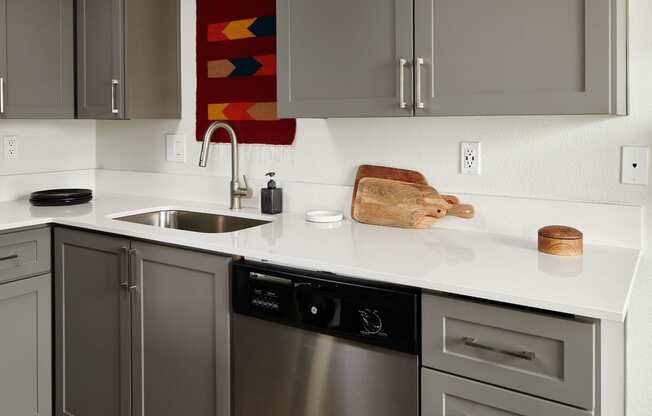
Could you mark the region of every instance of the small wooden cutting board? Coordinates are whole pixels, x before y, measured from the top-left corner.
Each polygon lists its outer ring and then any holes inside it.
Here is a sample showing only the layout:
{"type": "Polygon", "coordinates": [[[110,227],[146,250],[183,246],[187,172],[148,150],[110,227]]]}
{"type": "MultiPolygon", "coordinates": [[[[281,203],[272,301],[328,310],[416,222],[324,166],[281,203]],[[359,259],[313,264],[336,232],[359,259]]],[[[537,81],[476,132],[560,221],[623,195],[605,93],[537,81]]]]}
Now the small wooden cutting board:
{"type": "Polygon", "coordinates": [[[358,182],[352,206],[352,218],[362,223],[405,228],[430,228],[438,219],[448,215],[453,215],[465,218],[472,218],[474,214],[473,206],[458,204],[452,204],[445,199],[433,188],[427,185],[388,179],[382,179],[371,177],[363,177],[358,182]]]}
{"type": "MultiPolygon", "coordinates": [[[[424,175],[417,171],[383,166],[364,164],[366,165],[360,165],[357,172],[355,180],[352,201],[352,208],[354,205],[355,199],[357,194],[360,181],[365,178],[370,178],[387,179],[424,185],[428,185],[428,181],[424,175]]],[[[449,202],[449,203],[454,205],[460,203],[457,197],[450,195],[442,195],[440,196],[449,202]]]]}

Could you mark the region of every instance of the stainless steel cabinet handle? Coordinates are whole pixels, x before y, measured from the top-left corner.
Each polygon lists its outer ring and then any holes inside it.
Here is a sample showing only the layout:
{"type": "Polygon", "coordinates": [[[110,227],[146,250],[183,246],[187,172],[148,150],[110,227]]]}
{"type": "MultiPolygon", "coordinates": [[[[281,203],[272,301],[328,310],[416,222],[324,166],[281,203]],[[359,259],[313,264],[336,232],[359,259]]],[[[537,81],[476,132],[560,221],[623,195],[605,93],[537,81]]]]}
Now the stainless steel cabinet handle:
{"type": "Polygon", "coordinates": [[[131,249],[128,251],[129,259],[129,277],[128,290],[133,291],[137,289],[136,276],[136,268],[137,252],[135,249],[131,249]]]}
{"type": "Polygon", "coordinates": [[[129,290],[129,277],[130,269],[129,271],[128,253],[129,249],[126,247],[121,247],[120,252],[121,274],[121,279],[120,286],[122,289],[129,290]]]}
{"type": "Polygon", "coordinates": [[[3,257],[0,257],[0,261],[6,261],[16,259],[19,257],[18,254],[14,254],[12,255],[7,256],[3,257]]]}
{"type": "Polygon", "coordinates": [[[422,109],[426,107],[422,100],[422,96],[421,73],[421,69],[424,64],[424,58],[417,58],[416,63],[416,84],[415,88],[416,90],[416,94],[417,108],[422,109]]]}
{"type": "Polygon", "coordinates": [[[116,98],[117,88],[120,82],[117,80],[113,79],[111,83],[111,105],[112,113],[115,114],[119,114],[119,110],[117,107],[117,96],[116,98]]]}
{"type": "Polygon", "coordinates": [[[4,77],[0,77],[0,114],[4,114],[5,112],[5,101],[4,96],[5,98],[5,93],[4,89],[5,79],[4,77]]]}
{"type": "Polygon", "coordinates": [[[407,64],[407,60],[402,58],[401,58],[399,62],[399,104],[401,109],[407,108],[407,103],[405,99],[405,68],[407,64]]]}
{"type": "Polygon", "coordinates": [[[464,344],[470,347],[481,349],[498,353],[530,361],[534,361],[537,355],[533,352],[525,351],[513,351],[487,345],[479,343],[476,338],[468,337],[463,337],[462,340],[464,344]]]}

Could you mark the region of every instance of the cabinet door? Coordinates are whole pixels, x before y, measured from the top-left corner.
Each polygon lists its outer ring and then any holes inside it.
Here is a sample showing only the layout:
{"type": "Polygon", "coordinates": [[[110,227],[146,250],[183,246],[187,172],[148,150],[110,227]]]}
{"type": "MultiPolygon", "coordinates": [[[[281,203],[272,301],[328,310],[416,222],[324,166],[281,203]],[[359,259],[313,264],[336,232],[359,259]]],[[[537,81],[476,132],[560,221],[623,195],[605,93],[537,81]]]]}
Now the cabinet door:
{"type": "Polygon", "coordinates": [[[51,323],[51,279],[50,274],[11,283],[0,285],[0,358],[0,413],[4,415],[47,416],[52,414],[52,385],[51,370],[52,366],[51,323]]]}
{"type": "Polygon", "coordinates": [[[415,67],[416,114],[421,116],[436,115],[583,114],[612,113],[611,48],[611,0],[415,0],[415,57],[424,61],[415,67]]]}
{"type": "Polygon", "coordinates": [[[77,0],[77,61],[78,118],[87,119],[117,119],[124,118],[124,79],[123,0],[77,0]]]}
{"type": "Polygon", "coordinates": [[[135,256],[134,272],[136,289],[132,304],[133,316],[133,416],[175,416],[182,415],[205,416],[228,416],[230,412],[229,377],[229,296],[228,273],[230,260],[223,257],[138,242],[134,242],[135,256]]]}
{"type": "Polygon", "coordinates": [[[74,67],[73,0],[1,0],[0,5],[0,54],[0,79],[2,98],[0,109],[1,116],[7,118],[74,118],[74,67]]]}
{"type": "Polygon", "coordinates": [[[280,117],[353,117],[376,116],[413,116],[412,97],[413,17],[413,0],[278,0],[277,4],[278,82],[278,109],[280,117]]]}
{"type": "Polygon", "coordinates": [[[127,262],[128,240],[72,230],[57,228],[55,232],[55,262],[56,346],[56,416],[130,416],[130,305],[128,287],[121,287],[127,280],[127,262]]]}

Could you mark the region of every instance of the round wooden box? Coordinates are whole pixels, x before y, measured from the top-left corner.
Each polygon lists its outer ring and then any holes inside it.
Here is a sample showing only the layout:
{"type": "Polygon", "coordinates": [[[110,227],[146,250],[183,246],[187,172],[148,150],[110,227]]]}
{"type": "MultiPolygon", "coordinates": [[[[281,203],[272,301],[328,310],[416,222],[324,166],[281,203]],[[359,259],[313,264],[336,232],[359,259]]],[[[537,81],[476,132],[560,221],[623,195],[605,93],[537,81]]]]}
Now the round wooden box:
{"type": "Polygon", "coordinates": [[[538,232],[538,250],[544,253],[561,256],[579,256],[583,254],[583,233],[576,229],[564,226],[554,225],[541,228],[538,232]]]}

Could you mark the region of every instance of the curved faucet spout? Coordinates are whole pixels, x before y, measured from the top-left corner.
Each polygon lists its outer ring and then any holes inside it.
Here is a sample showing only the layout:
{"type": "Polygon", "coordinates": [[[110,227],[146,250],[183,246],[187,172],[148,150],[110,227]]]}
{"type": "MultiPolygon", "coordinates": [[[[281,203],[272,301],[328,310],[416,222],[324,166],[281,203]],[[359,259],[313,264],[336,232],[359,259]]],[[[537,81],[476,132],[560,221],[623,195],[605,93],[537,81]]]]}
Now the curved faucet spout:
{"type": "Polygon", "coordinates": [[[225,122],[216,121],[209,126],[204,136],[199,163],[199,167],[206,167],[208,163],[210,145],[213,134],[219,129],[224,129],[227,133],[231,142],[231,182],[230,191],[231,209],[241,209],[241,198],[250,198],[253,192],[248,187],[246,181],[246,177],[243,176],[245,184],[244,188],[240,186],[239,177],[239,167],[238,144],[237,135],[231,126],[225,122]]]}

